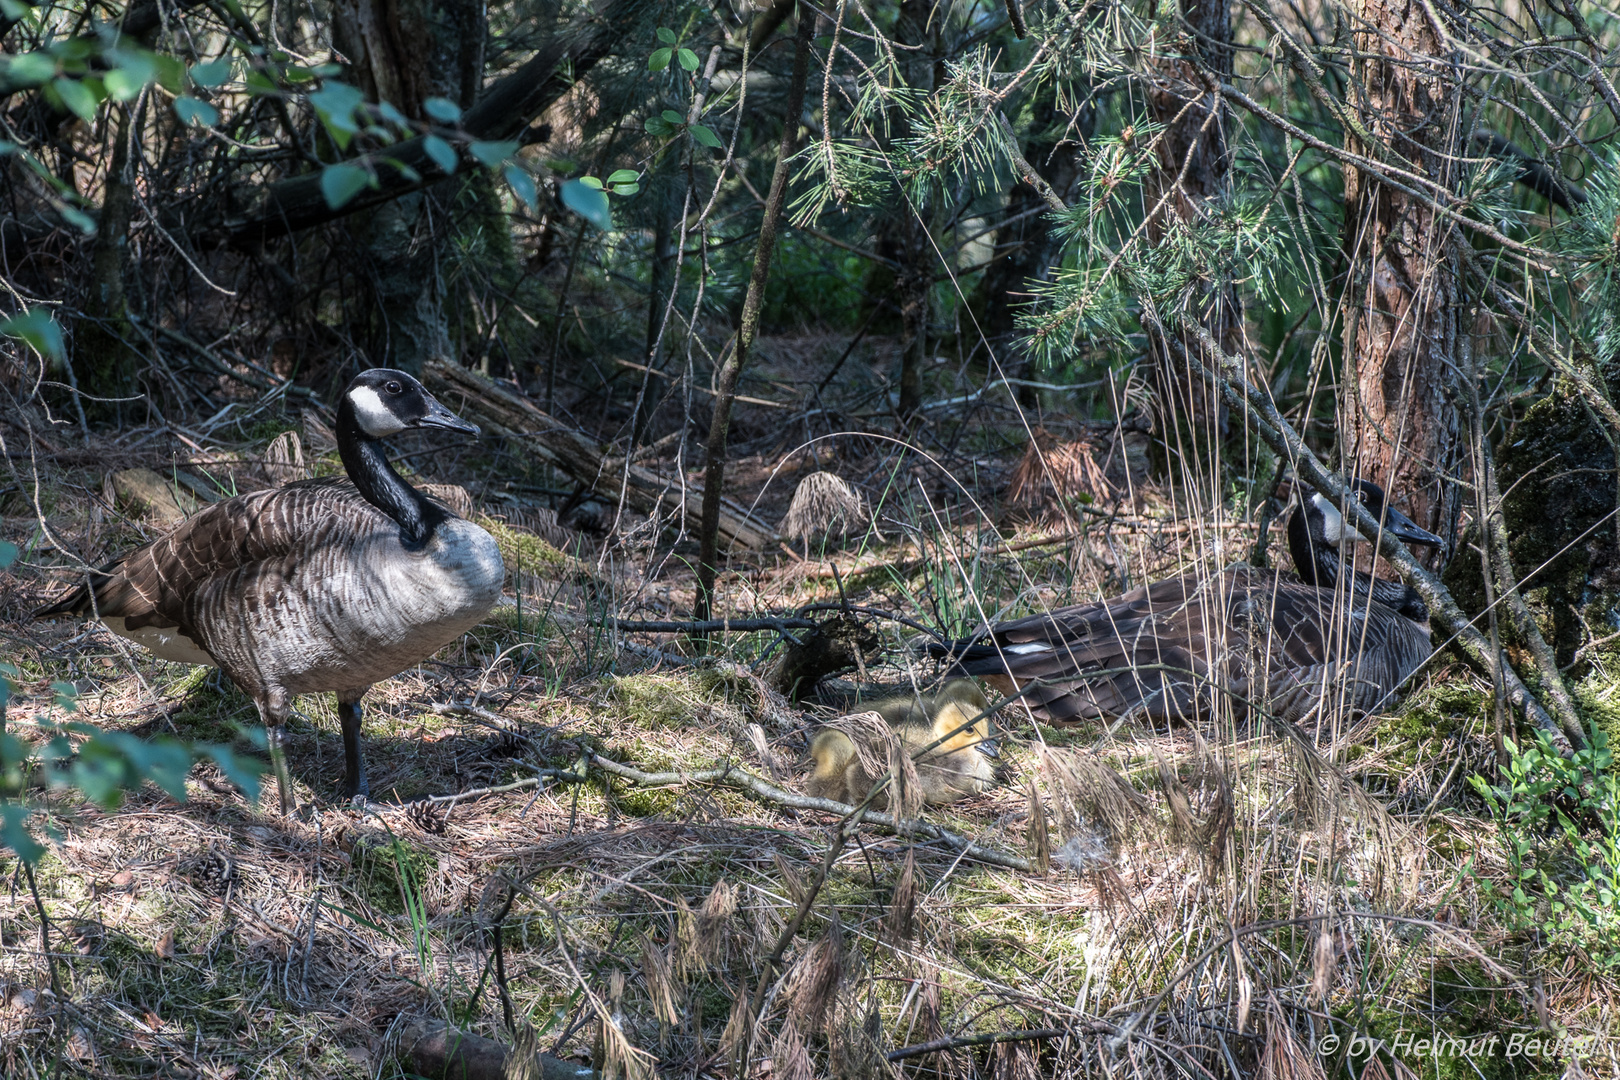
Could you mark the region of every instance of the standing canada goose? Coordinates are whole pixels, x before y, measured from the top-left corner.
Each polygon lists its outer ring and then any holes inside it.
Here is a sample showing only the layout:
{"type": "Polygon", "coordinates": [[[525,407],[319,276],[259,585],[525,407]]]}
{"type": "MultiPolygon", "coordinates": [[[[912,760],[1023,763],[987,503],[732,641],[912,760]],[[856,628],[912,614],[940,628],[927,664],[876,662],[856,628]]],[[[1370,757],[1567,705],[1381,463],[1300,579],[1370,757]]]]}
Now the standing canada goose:
{"type": "Polygon", "coordinates": [[[337,410],[336,440],[348,477],[307,480],[218,502],[193,515],[171,533],[106,565],[64,599],[35,613],[35,617],[89,615],[163,659],[218,667],[255,700],[265,726],[283,814],[288,810],[289,783],[283,749],[283,728],[296,694],[336,691],[345,752],[345,796],[370,795],[359,740],[361,698],[370,686],[422,661],[478,623],[500,597],[504,575],[502,558],[491,534],[424,497],[394,472],[379,441],[410,428],[438,428],[477,435],[479,428],[453,415],[408,374],[390,369],[370,369],[355,377],[343,394],[337,410]]]}
{"type": "MultiPolygon", "coordinates": [[[[989,720],[990,706],[980,689],[968,679],[950,680],[937,695],[897,697],[873,703],[868,707],[884,719],[907,752],[913,755],[924,801],[930,805],[945,805],[999,783],[999,772],[991,760],[995,755],[989,720]],[[938,745],[917,757],[918,752],[938,741],[938,745]]],[[[854,741],[843,731],[829,727],[817,732],[808,751],[814,767],[805,787],[809,795],[856,805],[864,801],[877,779],[862,766],[854,741]]],[[[888,806],[887,793],[880,793],[873,803],[888,806]]]]}
{"type": "MultiPolygon", "coordinates": [[[[1212,574],[1192,573],[1142,587],[1118,597],[997,624],[964,641],[930,645],[930,653],[953,660],[956,672],[979,676],[1007,695],[1022,691],[1034,714],[1057,724],[1107,716],[1141,715],[1160,723],[1208,714],[1224,691],[1238,717],[1245,717],[1251,704],[1296,722],[1320,707],[1342,705],[1364,713],[1378,708],[1431,654],[1427,608],[1413,588],[1362,572],[1346,575],[1339,547],[1362,540],[1330,499],[1299,487],[1301,498],[1288,521],[1288,545],[1299,576],[1237,564],[1212,574]]],[[[1364,479],[1350,489],[1388,532],[1408,542],[1441,545],[1441,540],[1386,504],[1383,489],[1364,479]]]]}

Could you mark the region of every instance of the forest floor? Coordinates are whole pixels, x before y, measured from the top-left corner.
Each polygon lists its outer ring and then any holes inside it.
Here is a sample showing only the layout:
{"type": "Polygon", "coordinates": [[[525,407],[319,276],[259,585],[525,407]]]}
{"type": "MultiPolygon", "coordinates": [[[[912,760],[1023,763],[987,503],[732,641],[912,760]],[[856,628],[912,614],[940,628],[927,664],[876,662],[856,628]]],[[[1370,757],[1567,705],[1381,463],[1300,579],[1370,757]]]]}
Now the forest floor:
{"type": "MultiPolygon", "coordinates": [[[[789,702],[766,685],[775,634],[728,634],[700,656],[676,634],[617,634],[603,618],[682,619],[691,608],[693,551],[650,526],[607,548],[579,509],[554,523],[545,492],[569,485],[507,449],[400,443],[395,449],[415,481],[459,485],[508,556],[508,598],[477,631],[366,696],[364,736],[375,803],[362,809],[340,801],[341,752],[331,696],[301,697],[289,740],[297,813],[249,802],[209,764],[195,767],[182,803],[149,786],[108,812],[58,792],[37,797],[33,822],[49,848],[31,882],[12,859],[0,908],[0,1068],[8,1077],[395,1077],[394,1032],[415,1016],[511,1042],[506,1012],[548,1053],[612,1073],[731,1077],[747,1043],[754,1076],[1338,1075],[1614,1075],[1615,980],[1500,921],[1490,888],[1507,877],[1507,838],[1468,783],[1489,764],[1494,707],[1486,685],[1442,654],[1392,715],[1344,718],[1300,737],[1231,723],[1166,731],[1116,724],[1054,730],[1004,709],[997,722],[1009,783],[926,816],[1000,859],[965,855],[959,843],[865,825],[843,842],[838,819],[715,782],[637,783],[603,765],[686,774],[722,765],[798,792],[809,732],[867,698],[940,676],[909,647],[916,630],[874,615],[859,669],[829,680],[811,702],[789,702]],[[1501,1041],[1470,1058],[1412,1048],[1435,1037],[1501,1041]]],[[[874,505],[877,528],[838,547],[732,551],[719,609],[738,618],[840,601],[960,633],[980,621],[1103,596],[1188,568],[1216,568],[1248,555],[1255,522],[1146,481],[1139,451],[1094,425],[1052,422],[1056,442],[1082,441],[1111,488],[1048,506],[1047,521],[1009,514],[1006,489],[1027,437],[1012,414],[969,411],[931,417],[912,454],[874,435],[797,445],[812,420],[744,407],[730,494],[774,525],[804,472],[835,468],[874,505]]],[[[244,408],[233,418],[82,440],[72,428],[24,443],[8,428],[15,477],[0,497],[0,533],[24,554],[0,579],[0,650],[23,670],[9,709],[11,731],[25,736],[33,716],[73,717],[121,731],[223,741],[258,721],[250,700],[206,671],[151,660],[91,624],[27,620],[71,575],[159,530],[111,492],[110,473],[140,466],[237,492],[286,478],[264,451],[282,430],[299,431],[310,470],[336,469],[318,409],[305,418],[244,408]]],[[[791,348],[753,375],[793,383],[791,348]]],[[[673,478],[691,467],[669,455],[644,462],[673,478]]]]}

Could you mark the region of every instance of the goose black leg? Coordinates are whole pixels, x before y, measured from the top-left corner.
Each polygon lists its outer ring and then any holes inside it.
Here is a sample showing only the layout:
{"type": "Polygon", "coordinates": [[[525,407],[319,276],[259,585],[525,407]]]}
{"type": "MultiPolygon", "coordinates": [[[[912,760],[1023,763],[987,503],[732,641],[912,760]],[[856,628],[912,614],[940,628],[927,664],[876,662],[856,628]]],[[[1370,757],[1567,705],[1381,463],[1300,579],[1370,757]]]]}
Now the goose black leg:
{"type": "Polygon", "coordinates": [[[361,713],[360,700],[366,690],[338,694],[338,711],[343,739],[345,760],[345,775],[344,794],[346,799],[369,798],[369,786],[359,740],[361,724],[361,713]]]}

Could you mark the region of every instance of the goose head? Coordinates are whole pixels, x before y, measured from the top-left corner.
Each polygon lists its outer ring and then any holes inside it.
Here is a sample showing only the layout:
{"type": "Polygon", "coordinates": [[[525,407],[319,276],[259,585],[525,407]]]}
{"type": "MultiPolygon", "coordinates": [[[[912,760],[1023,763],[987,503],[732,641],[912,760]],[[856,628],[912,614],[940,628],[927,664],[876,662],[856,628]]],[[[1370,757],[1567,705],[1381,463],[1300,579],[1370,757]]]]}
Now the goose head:
{"type": "Polygon", "coordinates": [[[339,452],[348,476],[363,497],[399,525],[403,545],[410,550],[419,550],[431,539],[437,527],[452,514],[430,501],[397,475],[389,463],[379,440],[413,429],[439,429],[477,435],[481,429],[460,418],[435,399],[412,375],[393,369],[373,368],[359,373],[346,388],[338,404],[336,431],[339,452]]]}
{"type": "Polygon", "coordinates": [[[338,407],[338,431],[340,435],[347,429],[350,434],[362,440],[374,440],[388,437],[410,429],[437,428],[477,435],[481,429],[458,417],[434,398],[420,382],[405,372],[383,368],[374,368],[362,372],[354,378],[346,389],[338,407]]]}
{"type": "MultiPolygon", "coordinates": [[[[1288,524],[1289,547],[1299,576],[1306,582],[1326,589],[1334,586],[1343,571],[1342,547],[1370,539],[1355,529],[1332,499],[1302,485],[1295,485],[1300,498],[1288,524]]],[[[1382,530],[1409,543],[1443,546],[1444,540],[1422,528],[1389,504],[1382,487],[1364,478],[1349,485],[1346,491],[1380,522],[1382,530]]],[[[1427,621],[1428,610],[1415,590],[1401,583],[1378,579],[1365,572],[1356,572],[1350,583],[1353,591],[1391,607],[1417,622],[1427,621]]]]}

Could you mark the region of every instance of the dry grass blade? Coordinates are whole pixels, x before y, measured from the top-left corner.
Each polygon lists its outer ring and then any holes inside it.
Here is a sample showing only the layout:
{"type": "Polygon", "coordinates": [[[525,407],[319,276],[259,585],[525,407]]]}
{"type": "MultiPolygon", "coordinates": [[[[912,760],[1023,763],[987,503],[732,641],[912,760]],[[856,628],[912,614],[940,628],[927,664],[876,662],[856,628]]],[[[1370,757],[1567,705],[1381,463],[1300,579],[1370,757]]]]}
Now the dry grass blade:
{"type": "Polygon", "coordinates": [[[792,540],[824,542],[864,528],[870,519],[865,500],[843,478],[831,472],[819,471],[805,476],[798,484],[788,511],[780,526],[781,535],[792,540]]]}

